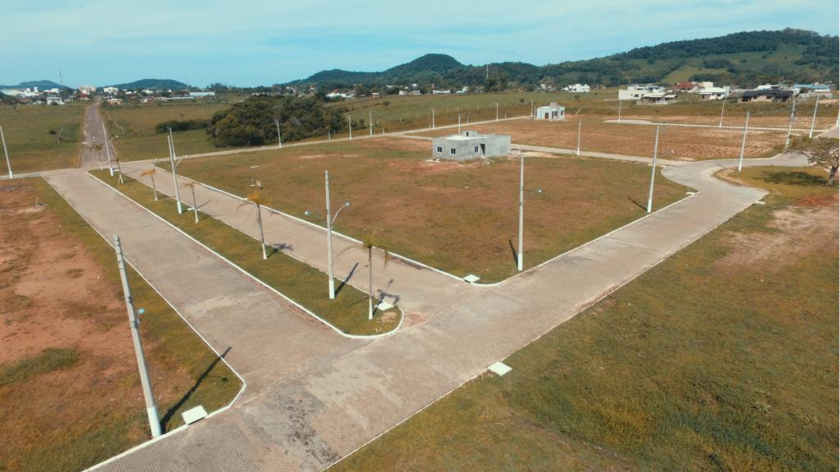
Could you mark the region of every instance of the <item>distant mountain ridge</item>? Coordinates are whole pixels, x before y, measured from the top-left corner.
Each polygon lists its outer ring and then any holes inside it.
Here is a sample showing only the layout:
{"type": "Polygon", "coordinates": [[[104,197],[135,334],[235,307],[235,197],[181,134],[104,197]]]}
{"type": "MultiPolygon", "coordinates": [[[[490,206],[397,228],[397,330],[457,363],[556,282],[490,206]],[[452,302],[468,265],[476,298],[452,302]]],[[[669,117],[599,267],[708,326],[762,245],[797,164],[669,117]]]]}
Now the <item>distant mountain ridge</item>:
{"type": "Polygon", "coordinates": [[[56,88],[64,88],[68,89],[71,87],[64,86],[49,80],[36,80],[34,81],[30,81],[22,82],[16,85],[0,85],[0,89],[23,89],[36,87],[40,90],[56,88]]]}
{"type": "Polygon", "coordinates": [[[326,87],[344,87],[356,85],[379,86],[389,84],[433,83],[441,88],[480,85],[502,88],[512,83],[531,86],[545,82],[561,84],[574,83],[602,84],[612,86],[636,82],[655,82],[674,83],[686,80],[710,80],[723,83],[742,83],[775,82],[781,80],[804,81],[836,81],[838,76],[838,36],[822,36],[806,30],[786,29],[777,31],[740,32],[718,37],[670,42],[641,48],[600,58],[539,66],[518,62],[495,63],[482,66],[465,65],[445,54],[428,54],[412,61],[381,72],[356,72],[337,69],[323,71],[288,84],[308,84],[326,87]]]}
{"type": "Polygon", "coordinates": [[[148,89],[161,90],[183,90],[189,87],[188,85],[179,81],[168,79],[142,79],[133,82],[111,85],[122,90],[148,89]]]}

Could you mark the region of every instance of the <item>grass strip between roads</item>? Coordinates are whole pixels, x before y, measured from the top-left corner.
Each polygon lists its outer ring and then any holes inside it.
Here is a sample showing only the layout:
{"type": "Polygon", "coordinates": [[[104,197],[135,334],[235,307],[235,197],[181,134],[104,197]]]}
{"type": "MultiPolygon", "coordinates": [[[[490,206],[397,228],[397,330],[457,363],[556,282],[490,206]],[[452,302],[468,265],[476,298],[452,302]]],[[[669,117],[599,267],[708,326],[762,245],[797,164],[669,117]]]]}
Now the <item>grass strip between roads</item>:
{"type": "Polygon", "coordinates": [[[372,321],[368,321],[368,295],[352,286],[343,284],[341,280],[336,280],[337,293],[335,300],[329,300],[327,294],[328,275],[279,251],[271,252],[267,260],[263,260],[259,241],[219,220],[200,212],[200,222],[196,223],[191,209],[178,215],[175,200],[159,193],[159,200],[155,201],[151,187],[128,177],[124,177],[125,184],[119,184],[116,177],[110,177],[108,171],[91,171],[92,175],[186,233],[258,279],[275,289],[325,320],[344,333],[352,335],[373,335],[386,333],[398,327],[401,315],[396,307],[384,312],[377,311],[372,321]]]}
{"type": "Polygon", "coordinates": [[[825,186],[826,174],[820,169],[763,168],[747,168],[736,178],[749,185],[771,190],[763,205],[755,205],[574,318],[503,361],[514,369],[503,377],[485,373],[331,468],[331,472],[386,470],[415,471],[439,470],[530,471],[583,470],[623,471],[628,470],[836,470],[838,458],[838,298],[837,189],[825,186]]]}

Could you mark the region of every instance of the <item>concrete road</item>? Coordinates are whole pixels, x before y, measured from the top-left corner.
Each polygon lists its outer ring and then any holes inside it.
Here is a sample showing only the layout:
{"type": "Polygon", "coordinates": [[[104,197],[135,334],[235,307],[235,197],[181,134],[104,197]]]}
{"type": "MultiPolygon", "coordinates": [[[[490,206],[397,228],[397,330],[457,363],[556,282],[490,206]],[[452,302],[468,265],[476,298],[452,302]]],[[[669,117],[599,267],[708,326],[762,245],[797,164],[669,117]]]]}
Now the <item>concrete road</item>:
{"type": "Polygon", "coordinates": [[[97,99],[85,108],[85,112],[83,126],[83,132],[85,137],[80,158],[79,167],[88,169],[93,168],[107,168],[108,164],[104,135],[102,117],[101,119],[100,103],[101,99],[97,99]],[[93,148],[98,146],[98,150],[93,148]]]}
{"type": "MultiPolygon", "coordinates": [[[[732,161],[707,161],[665,168],[665,176],[699,190],[698,194],[668,207],[499,286],[483,289],[479,296],[470,297],[423,322],[407,327],[393,336],[350,348],[345,341],[322,340],[338,351],[332,354],[323,353],[324,346],[298,346],[319,361],[298,370],[299,375],[285,377],[280,368],[275,382],[260,382],[258,388],[227,412],[101,466],[102,470],[124,471],[147,470],[178,471],[317,471],[329,466],[482,372],[491,364],[506,357],[675,253],[765,196],[765,191],[728,184],[713,177],[715,171],[736,164],[732,161]]],[[[152,281],[170,290],[186,279],[205,281],[226,270],[220,267],[209,271],[203,266],[167,277],[174,252],[185,248],[168,249],[180,236],[167,233],[147,248],[157,252],[158,261],[142,263],[145,253],[130,254],[143,269],[157,271],[152,281]]],[[[285,336],[269,340],[235,322],[243,313],[233,292],[218,319],[216,342],[225,345],[227,337],[242,339],[239,351],[264,351],[266,342],[285,342],[285,336]]],[[[112,217],[116,208],[125,205],[92,190],[73,190],[83,179],[56,182],[97,226],[112,217]],[[104,200],[112,209],[89,210],[102,203],[83,204],[84,194],[89,191],[91,202],[104,200]]],[[[744,165],[804,165],[803,158],[782,156],[772,159],[749,159],[744,165]]],[[[272,368],[270,361],[255,365],[246,363],[244,375],[248,380],[254,369],[265,372],[272,368]]],[[[201,317],[201,309],[186,309],[188,317],[201,317]]],[[[295,313],[274,311],[274,316],[295,317],[295,313]]],[[[158,227],[150,227],[144,233],[158,233],[158,227]]],[[[242,359],[230,359],[237,370],[242,359]]],[[[246,353],[239,354],[246,359],[260,358],[246,353]]],[[[126,240],[126,247],[142,243],[126,240]]]]}

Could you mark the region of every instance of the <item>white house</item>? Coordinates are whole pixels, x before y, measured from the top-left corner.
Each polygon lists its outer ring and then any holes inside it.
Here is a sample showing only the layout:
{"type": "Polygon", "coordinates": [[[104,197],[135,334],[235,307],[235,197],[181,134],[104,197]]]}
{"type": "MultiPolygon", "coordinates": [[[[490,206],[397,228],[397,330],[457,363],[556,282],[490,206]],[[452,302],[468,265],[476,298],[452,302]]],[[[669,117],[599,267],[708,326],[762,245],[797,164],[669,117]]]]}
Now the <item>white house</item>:
{"type": "Polygon", "coordinates": [[[110,87],[104,87],[103,89],[103,93],[107,95],[114,95],[118,93],[119,91],[120,90],[116,87],[108,86],[110,87]]]}
{"type": "Polygon", "coordinates": [[[730,89],[729,85],[724,87],[711,87],[703,88],[699,91],[699,95],[701,100],[720,100],[728,98],[730,94],[730,89]]]}
{"type": "Polygon", "coordinates": [[[90,85],[83,85],[77,88],[81,93],[85,94],[92,95],[96,92],[97,88],[96,86],[90,85]]]}
{"type": "Polygon", "coordinates": [[[46,104],[49,105],[65,105],[65,103],[63,99],[59,96],[48,96],[46,99],[46,104]]]}
{"type": "Polygon", "coordinates": [[[627,89],[619,89],[618,100],[628,100],[639,101],[647,95],[653,94],[657,94],[665,92],[664,88],[660,86],[650,84],[644,85],[632,84],[634,85],[629,85],[627,89]]]}
{"type": "Polygon", "coordinates": [[[206,91],[202,92],[189,92],[189,97],[195,99],[200,99],[216,97],[214,96],[216,95],[214,91],[206,91]]]}
{"type": "Polygon", "coordinates": [[[569,92],[576,93],[589,93],[591,88],[588,84],[575,84],[564,87],[564,90],[569,92]]]}
{"type": "Polygon", "coordinates": [[[559,106],[556,102],[552,102],[546,106],[541,106],[537,108],[536,113],[536,119],[543,120],[565,120],[565,109],[563,106],[559,106]]]}

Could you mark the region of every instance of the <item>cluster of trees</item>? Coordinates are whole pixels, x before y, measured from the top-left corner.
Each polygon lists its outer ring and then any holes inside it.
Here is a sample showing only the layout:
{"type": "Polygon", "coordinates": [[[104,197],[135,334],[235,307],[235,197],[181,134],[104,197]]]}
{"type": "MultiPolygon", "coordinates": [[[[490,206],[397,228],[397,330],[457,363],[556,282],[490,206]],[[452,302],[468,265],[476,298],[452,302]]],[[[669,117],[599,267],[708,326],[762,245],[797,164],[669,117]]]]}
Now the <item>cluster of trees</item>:
{"type": "MultiPolygon", "coordinates": [[[[216,146],[220,147],[239,146],[253,146],[277,142],[277,124],[279,123],[281,139],[285,142],[303,140],[311,137],[325,135],[329,131],[334,133],[346,130],[348,125],[342,114],[348,110],[338,107],[325,107],[323,102],[315,97],[273,96],[253,96],[243,102],[234,104],[231,108],[218,112],[211,118],[207,131],[216,146]]],[[[364,127],[364,122],[353,123],[353,127],[364,127]]]]}
{"type": "Polygon", "coordinates": [[[171,120],[159,123],[155,127],[155,131],[158,133],[167,133],[170,129],[174,132],[185,131],[199,129],[204,129],[208,128],[210,124],[210,120],[204,119],[192,119],[188,120],[171,120]]]}

